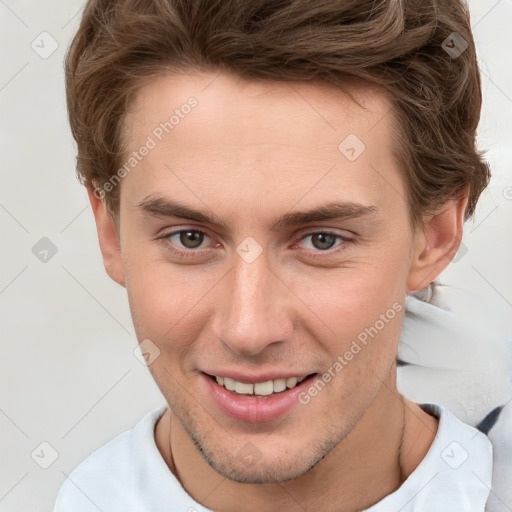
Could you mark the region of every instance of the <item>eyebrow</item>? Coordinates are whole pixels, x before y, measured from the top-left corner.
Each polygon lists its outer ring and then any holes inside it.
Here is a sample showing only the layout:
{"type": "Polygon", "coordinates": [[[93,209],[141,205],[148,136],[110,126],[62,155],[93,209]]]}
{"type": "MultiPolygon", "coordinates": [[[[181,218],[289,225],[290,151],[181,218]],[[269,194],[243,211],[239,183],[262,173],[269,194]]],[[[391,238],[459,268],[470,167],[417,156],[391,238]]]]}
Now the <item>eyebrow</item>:
{"type": "MultiPolygon", "coordinates": [[[[285,214],[275,221],[271,228],[272,232],[287,227],[291,227],[312,222],[348,219],[371,216],[376,216],[380,211],[376,206],[350,202],[332,202],[309,210],[290,212],[285,214]]],[[[135,205],[142,213],[157,217],[174,217],[198,222],[228,229],[227,225],[214,214],[192,208],[168,198],[148,196],[135,205]]]]}

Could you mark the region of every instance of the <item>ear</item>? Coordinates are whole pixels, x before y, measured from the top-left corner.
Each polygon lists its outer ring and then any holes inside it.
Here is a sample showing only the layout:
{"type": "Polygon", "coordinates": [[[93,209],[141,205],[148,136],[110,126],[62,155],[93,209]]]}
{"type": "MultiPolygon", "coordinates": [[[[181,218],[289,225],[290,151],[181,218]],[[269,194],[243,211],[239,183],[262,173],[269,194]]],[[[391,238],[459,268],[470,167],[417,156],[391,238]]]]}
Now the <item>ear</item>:
{"type": "Polygon", "coordinates": [[[448,200],[442,207],[440,212],[426,218],[422,227],[419,227],[414,235],[414,241],[413,252],[406,285],[409,292],[422,289],[429,285],[448,265],[457,253],[462,239],[465,211],[468,200],[467,188],[460,194],[448,200]]]}
{"type": "Polygon", "coordinates": [[[113,280],[125,288],[124,270],[119,239],[115,224],[110,213],[108,212],[104,200],[98,197],[92,187],[87,187],[87,191],[95,219],[97,230],[99,243],[103,259],[104,266],[107,273],[113,280]]]}

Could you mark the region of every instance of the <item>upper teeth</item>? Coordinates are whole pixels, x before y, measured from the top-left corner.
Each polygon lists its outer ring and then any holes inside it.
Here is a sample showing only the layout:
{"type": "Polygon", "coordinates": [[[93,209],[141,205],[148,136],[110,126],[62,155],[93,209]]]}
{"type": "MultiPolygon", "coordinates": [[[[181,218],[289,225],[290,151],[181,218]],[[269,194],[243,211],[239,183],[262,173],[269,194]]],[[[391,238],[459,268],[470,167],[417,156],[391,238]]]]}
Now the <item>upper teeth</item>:
{"type": "Polygon", "coordinates": [[[222,377],[216,376],[217,383],[229,390],[241,394],[253,394],[262,396],[284,391],[287,388],[292,388],[304,380],[307,376],[285,378],[281,378],[253,384],[240,382],[228,377],[222,377]]]}

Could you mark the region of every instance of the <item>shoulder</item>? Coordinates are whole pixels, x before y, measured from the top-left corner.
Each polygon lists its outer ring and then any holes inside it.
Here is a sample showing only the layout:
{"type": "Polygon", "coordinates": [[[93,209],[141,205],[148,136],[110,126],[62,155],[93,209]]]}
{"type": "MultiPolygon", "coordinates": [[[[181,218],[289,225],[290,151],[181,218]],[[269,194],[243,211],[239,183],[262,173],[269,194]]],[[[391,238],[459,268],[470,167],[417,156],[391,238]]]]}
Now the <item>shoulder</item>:
{"type": "Polygon", "coordinates": [[[451,512],[455,510],[462,512],[483,511],[490,492],[492,475],[493,447],[487,436],[474,427],[458,419],[448,408],[430,403],[420,403],[420,407],[426,412],[438,418],[439,422],[436,435],[426,455],[417,467],[397,490],[367,510],[369,512],[387,512],[391,510],[400,510],[404,512],[412,512],[418,510],[434,510],[438,512],[451,512]]]}
{"type": "Polygon", "coordinates": [[[134,494],[141,484],[141,476],[146,472],[144,467],[146,462],[154,472],[155,461],[161,465],[159,469],[168,470],[160,456],[154,441],[154,425],[166,410],[166,406],[161,406],[145,415],[133,428],[119,434],[92,453],[77,466],[73,470],[66,478],[59,490],[55,504],[54,512],[62,512],[72,510],[76,512],[88,511],[109,510],[123,502],[133,504],[134,494]]]}
{"type": "Polygon", "coordinates": [[[504,512],[509,510],[512,503],[512,460],[512,402],[508,401],[507,403],[494,409],[479,423],[478,428],[487,434],[493,444],[494,450],[494,467],[492,488],[492,492],[489,497],[486,510],[489,512],[504,512]]]}
{"type": "MultiPolygon", "coordinates": [[[[419,406],[426,412],[435,416],[439,419],[439,425],[438,432],[429,452],[435,452],[449,468],[454,469],[454,466],[461,467],[466,461],[470,462],[467,469],[477,467],[483,470],[482,475],[486,481],[490,484],[489,478],[492,472],[493,445],[485,433],[461,420],[449,409],[440,405],[429,403],[424,403],[419,406]],[[453,460],[453,456],[458,456],[457,461],[453,460]]],[[[441,469],[446,469],[444,464],[441,469]]]]}

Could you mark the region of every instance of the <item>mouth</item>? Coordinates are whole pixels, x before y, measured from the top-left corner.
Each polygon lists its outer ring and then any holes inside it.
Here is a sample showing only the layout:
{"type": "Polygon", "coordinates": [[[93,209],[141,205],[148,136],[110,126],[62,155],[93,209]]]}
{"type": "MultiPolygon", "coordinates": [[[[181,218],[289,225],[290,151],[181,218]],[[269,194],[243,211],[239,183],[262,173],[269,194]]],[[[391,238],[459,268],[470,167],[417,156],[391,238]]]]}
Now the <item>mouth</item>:
{"type": "Polygon", "coordinates": [[[305,375],[274,379],[263,382],[251,383],[238,381],[233,378],[204,374],[207,376],[221,387],[237,395],[247,395],[259,398],[280,394],[294,388],[306,380],[318,374],[314,373],[305,375]]]}
{"type": "Polygon", "coordinates": [[[275,420],[289,413],[301,403],[299,398],[311,384],[312,380],[320,375],[316,373],[289,377],[284,377],[258,382],[242,382],[231,377],[212,375],[201,372],[202,381],[206,387],[205,391],[210,397],[213,403],[221,414],[245,423],[262,423],[275,420]]]}

